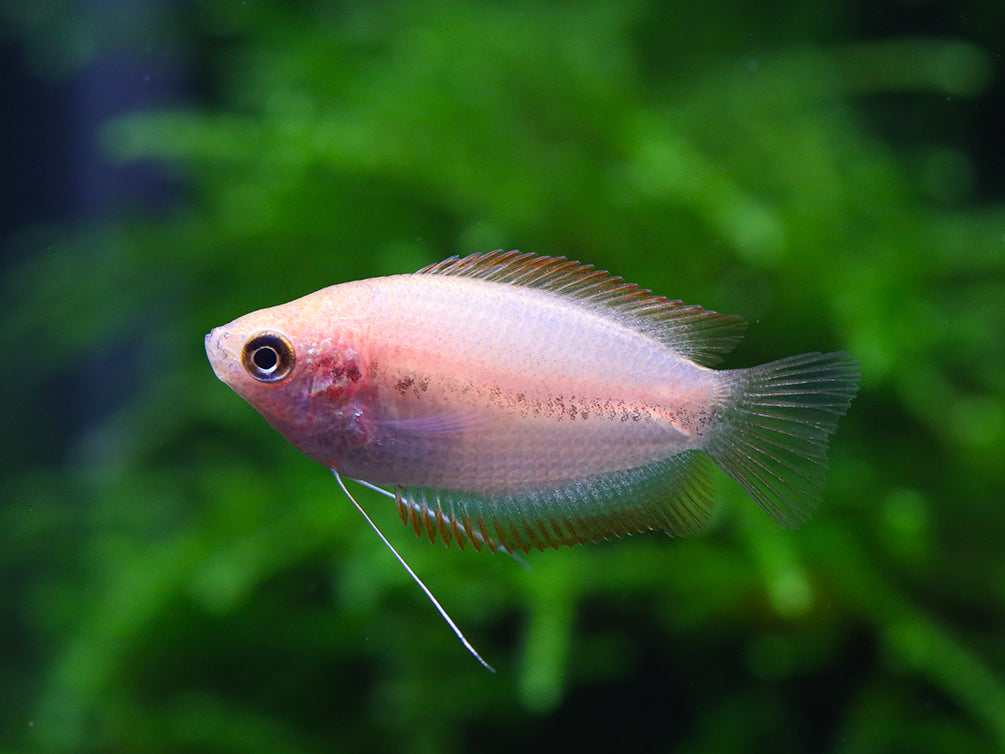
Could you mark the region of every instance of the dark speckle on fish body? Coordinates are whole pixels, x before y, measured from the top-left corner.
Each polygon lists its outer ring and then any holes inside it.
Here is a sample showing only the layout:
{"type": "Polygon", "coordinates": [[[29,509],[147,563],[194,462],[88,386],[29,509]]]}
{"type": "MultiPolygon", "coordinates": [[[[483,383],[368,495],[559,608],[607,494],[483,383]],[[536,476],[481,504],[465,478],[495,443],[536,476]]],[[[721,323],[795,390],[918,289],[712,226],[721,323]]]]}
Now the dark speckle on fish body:
{"type": "Polygon", "coordinates": [[[411,376],[406,376],[398,381],[395,385],[395,388],[397,392],[403,395],[407,392],[410,387],[415,383],[415,379],[411,376]]]}

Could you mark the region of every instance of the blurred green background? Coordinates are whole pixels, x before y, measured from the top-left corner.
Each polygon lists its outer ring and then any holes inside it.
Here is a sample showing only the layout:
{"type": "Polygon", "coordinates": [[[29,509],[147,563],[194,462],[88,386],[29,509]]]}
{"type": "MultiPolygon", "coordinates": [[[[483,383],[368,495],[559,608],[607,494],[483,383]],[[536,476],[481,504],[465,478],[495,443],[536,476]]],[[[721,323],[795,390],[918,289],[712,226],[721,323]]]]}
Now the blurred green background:
{"type": "Polygon", "coordinates": [[[660,751],[985,752],[1005,750],[1005,166],[1004,5],[984,2],[744,3],[731,0],[537,2],[204,0],[141,3],[13,2],[0,2],[4,60],[47,94],[48,109],[6,108],[1,340],[5,345],[0,503],[0,750],[15,752],[488,752],[539,749],[660,751]],[[359,498],[498,673],[479,668],[338,490],[330,474],[292,449],[209,371],[201,338],[213,326],[339,281],[412,270],[447,256],[502,247],[574,257],[686,302],[744,316],[752,327],[728,366],[745,366],[809,350],[848,349],[862,364],[862,389],[834,439],[827,499],[808,526],[783,532],[722,476],[716,520],[705,534],[675,541],[658,534],[528,556],[529,571],[505,557],[430,546],[402,527],[389,501],[359,489],[359,498]]]}

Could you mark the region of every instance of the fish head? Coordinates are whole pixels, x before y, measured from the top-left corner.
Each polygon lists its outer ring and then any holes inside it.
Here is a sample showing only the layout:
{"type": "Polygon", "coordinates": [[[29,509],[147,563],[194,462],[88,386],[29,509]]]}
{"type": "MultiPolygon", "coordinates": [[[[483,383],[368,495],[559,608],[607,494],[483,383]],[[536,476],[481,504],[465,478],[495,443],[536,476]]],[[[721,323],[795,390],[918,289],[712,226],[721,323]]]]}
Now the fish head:
{"type": "Polygon", "coordinates": [[[247,401],[276,429],[303,452],[334,469],[338,464],[338,457],[349,447],[356,447],[369,441],[366,405],[368,369],[362,346],[362,326],[359,320],[339,305],[338,285],[289,303],[253,312],[212,330],[204,339],[207,356],[216,376],[247,401]]]}

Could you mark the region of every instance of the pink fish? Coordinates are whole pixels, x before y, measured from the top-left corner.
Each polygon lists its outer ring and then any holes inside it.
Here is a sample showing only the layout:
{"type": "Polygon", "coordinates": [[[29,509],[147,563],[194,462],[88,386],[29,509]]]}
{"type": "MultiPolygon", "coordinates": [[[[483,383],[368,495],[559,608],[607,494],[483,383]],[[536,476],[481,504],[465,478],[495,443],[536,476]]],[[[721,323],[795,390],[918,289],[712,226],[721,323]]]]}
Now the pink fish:
{"type": "Polygon", "coordinates": [[[499,251],[446,260],[415,273],[337,284],[286,304],[248,314],[206,335],[206,350],[216,375],[243,397],[298,449],[340,475],[393,489],[403,519],[430,539],[510,552],[580,543],[654,529],[681,536],[701,529],[711,513],[711,460],[782,526],[799,525],[818,501],[823,487],[828,439],[856,392],[859,368],[847,353],[805,354],[746,369],[710,369],[743,336],[743,320],[667,299],[578,261],[499,251]]]}

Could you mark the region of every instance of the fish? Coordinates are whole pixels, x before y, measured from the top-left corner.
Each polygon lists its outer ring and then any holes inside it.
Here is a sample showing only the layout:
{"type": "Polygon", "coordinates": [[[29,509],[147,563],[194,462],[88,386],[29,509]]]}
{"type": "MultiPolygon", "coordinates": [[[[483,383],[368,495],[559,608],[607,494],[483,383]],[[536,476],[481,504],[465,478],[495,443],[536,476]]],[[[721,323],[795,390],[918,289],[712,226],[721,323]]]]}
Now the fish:
{"type": "MultiPolygon", "coordinates": [[[[327,287],[288,303],[256,311],[210,331],[204,342],[214,374],[242,397],[297,449],[334,472],[343,490],[355,502],[341,478],[357,480],[394,498],[403,521],[427,540],[513,554],[603,540],[653,530],[680,536],[705,528],[713,510],[713,467],[729,476],[779,525],[792,528],[806,521],[823,494],[829,440],[857,392],[859,364],[847,352],[807,353],[748,368],[713,369],[744,336],[743,319],[664,297],[593,266],[558,256],[498,250],[450,258],[411,273],[347,282],[327,287]]],[[[483,662],[425,587],[398,556],[471,652],[483,662]]]]}

